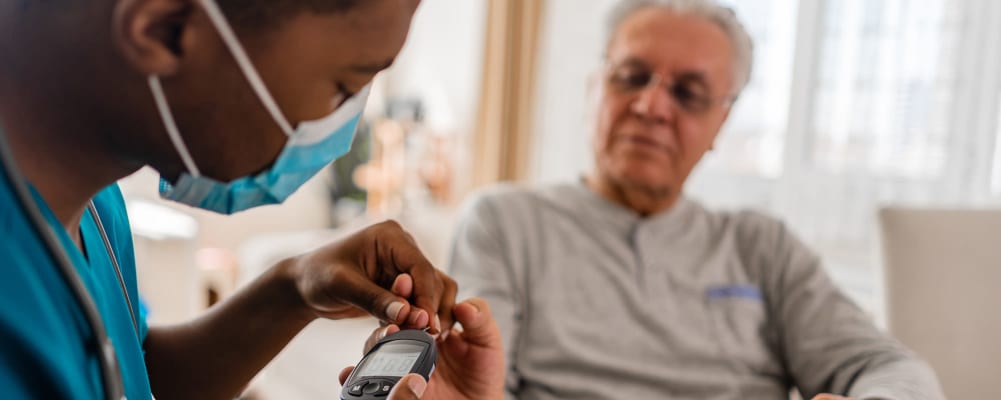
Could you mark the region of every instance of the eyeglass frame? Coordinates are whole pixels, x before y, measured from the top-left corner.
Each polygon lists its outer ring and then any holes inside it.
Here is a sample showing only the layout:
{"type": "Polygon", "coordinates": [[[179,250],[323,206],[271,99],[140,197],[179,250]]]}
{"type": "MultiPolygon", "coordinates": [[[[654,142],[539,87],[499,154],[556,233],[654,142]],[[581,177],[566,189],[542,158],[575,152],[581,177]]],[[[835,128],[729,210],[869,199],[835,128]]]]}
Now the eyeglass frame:
{"type": "MultiPolygon", "coordinates": [[[[656,72],[640,59],[628,59],[618,62],[606,59],[604,67],[604,78],[605,82],[621,93],[635,95],[653,87],[664,87],[668,96],[677,103],[680,109],[692,115],[703,116],[716,107],[731,107],[737,98],[737,94],[719,97],[714,97],[707,95],[697,96],[695,104],[687,102],[679,94],[680,90],[685,89],[684,83],[673,82],[660,73],[656,72]],[[630,66],[644,69],[646,83],[640,84],[631,85],[627,82],[623,82],[629,77],[620,77],[619,69],[630,66]]],[[[701,83],[705,86],[709,89],[707,84],[701,83]]],[[[698,78],[698,73],[693,75],[698,78]]]]}

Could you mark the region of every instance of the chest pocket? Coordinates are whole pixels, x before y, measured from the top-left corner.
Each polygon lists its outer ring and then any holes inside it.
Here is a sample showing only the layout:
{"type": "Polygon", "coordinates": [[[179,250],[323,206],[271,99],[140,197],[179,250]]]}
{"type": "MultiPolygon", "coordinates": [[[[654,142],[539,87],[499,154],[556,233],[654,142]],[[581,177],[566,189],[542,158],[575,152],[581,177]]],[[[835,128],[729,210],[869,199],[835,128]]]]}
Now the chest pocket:
{"type": "Polygon", "coordinates": [[[741,369],[749,368],[756,371],[767,373],[781,371],[781,367],[778,358],[772,350],[775,337],[770,327],[766,304],[759,290],[752,286],[723,286],[708,289],[706,295],[707,306],[721,359],[741,369]]]}

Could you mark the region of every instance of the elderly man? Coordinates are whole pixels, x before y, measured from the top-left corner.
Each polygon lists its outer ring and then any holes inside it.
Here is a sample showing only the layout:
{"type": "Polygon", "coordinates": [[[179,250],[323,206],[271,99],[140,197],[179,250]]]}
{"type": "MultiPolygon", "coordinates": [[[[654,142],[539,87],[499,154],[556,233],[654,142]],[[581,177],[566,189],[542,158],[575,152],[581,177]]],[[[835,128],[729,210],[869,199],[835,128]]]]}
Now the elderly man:
{"type": "Polygon", "coordinates": [[[461,297],[473,295],[487,298],[501,327],[508,360],[507,397],[523,399],[780,399],[794,387],[808,398],[907,399],[940,399],[942,394],[932,369],[884,334],[825,276],[819,259],[777,220],[752,212],[724,213],[710,211],[683,194],[684,181],[705,153],[711,149],[737,95],[748,80],[752,56],[751,41],[732,11],[707,0],[623,1],[613,12],[599,97],[594,147],[596,169],[580,182],[536,189],[499,188],[477,197],[466,210],[454,248],[451,271],[460,284],[461,297]]]}

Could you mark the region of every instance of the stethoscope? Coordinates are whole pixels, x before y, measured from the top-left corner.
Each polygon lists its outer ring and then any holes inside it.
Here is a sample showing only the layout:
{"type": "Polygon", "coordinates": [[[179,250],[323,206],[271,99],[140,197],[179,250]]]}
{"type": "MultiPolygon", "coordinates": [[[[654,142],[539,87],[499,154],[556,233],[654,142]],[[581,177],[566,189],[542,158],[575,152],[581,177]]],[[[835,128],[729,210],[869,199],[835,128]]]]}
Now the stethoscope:
{"type": "MultiPolygon", "coordinates": [[[[106,398],[110,400],[122,400],[126,399],[123,379],[115,349],[106,330],[98,308],[88,289],[78,274],[74,265],[54,232],[45,219],[34,200],[27,185],[17,167],[9,148],[3,128],[0,122],[0,155],[6,175],[14,190],[21,211],[28,216],[69,286],[74,293],[94,334],[94,348],[98,351],[106,398]]],[[[114,253],[109,239],[95,207],[92,201],[89,205],[90,212],[95,220],[116,273],[128,306],[133,325],[138,336],[138,324],[118,261],[114,253]]]]}

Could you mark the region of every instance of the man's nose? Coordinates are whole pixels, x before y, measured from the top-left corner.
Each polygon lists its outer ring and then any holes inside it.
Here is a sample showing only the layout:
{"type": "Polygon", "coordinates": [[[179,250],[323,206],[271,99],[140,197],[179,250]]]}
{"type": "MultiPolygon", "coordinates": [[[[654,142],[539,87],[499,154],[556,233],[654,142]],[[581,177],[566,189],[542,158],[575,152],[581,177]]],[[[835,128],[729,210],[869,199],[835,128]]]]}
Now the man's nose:
{"type": "Polygon", "coordinates": [[[641,90],[631,104],[631,111],[636,115],[650,122],[659,123],[665,123],[671,120],[675,116],[677,104],[662,84],[651,84],[641,90]]]}

